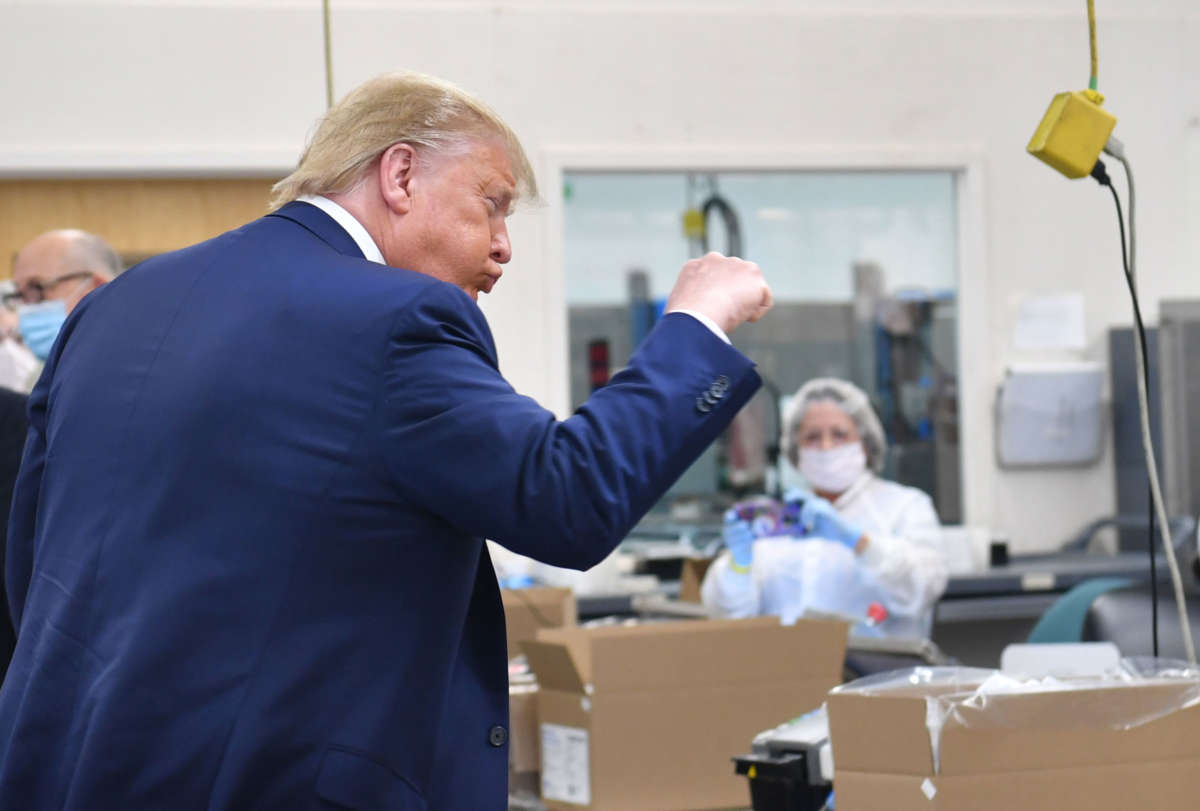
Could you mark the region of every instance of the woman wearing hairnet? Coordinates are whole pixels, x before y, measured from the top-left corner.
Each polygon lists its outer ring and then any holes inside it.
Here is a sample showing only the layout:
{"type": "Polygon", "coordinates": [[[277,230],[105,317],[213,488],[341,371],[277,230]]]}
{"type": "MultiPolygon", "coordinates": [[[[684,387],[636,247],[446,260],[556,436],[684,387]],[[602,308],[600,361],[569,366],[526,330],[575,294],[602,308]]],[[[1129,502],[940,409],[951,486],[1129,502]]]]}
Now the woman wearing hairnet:
{"type": "Polygon", "coordinates": [[[938,518],[929,497],[923,491],[879,478],[886,451],[886,436],[864,392],[847,381],[822,377],[806,383],[790,401],[783,418],[783,446],[789,460],[799,469],[812,492],[793,490],[787,494],[781,520],[772,523],[731,512],[726,517],[725,539],[728,549],[709,569],[702,588],[703,603],[724,616],[739,617],[774,614],[791,623],[808,609],[860,619],[859,630],[899,637],[929,637],[933,606],[945,589],[947,577],[938,518]]]}

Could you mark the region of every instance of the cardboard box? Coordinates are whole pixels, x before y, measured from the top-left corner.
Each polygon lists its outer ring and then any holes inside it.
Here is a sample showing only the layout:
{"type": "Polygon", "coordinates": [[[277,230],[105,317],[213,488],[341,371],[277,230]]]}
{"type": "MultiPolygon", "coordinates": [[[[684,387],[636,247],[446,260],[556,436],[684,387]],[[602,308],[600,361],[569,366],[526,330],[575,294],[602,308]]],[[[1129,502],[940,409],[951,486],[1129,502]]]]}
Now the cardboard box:
{"type": "Polygon", "coordinates": [[[692,558],[684,561],[681,572],[680,591],[678,598],[681,602],[702,603],[701,589],[705,575],[716,558],[692,558]]]}
{"type": "Polygon", "coordinates": [[[549,808],[603,811],[675,811],[749,806],[748,781],[735,774],[732,758],[749,750],[754,734],[821,705],[829,689],[840,682],[848,629],[844,622],[809,621],[783,627],[775,617],[741,620],[707,620],[648,624],[630,627],[581,628],[544,631],[523,646],[540,683],[538,710],[541,735],[542,796],[549,808]]]}
{"type": "Polygon", "coordinates": [[[538,688],[537,683],[511,684],[509,691],[510,702],[509,745],[509,793],[527,792],[536,796],[540,790],[540,740],[536,707],[538,688]]]}
{"type": "MultiPolygon", "coordinates": [[[[509,656],[514,657],[521,653],[521,642],[535,639],[539,628],[577,625],[577,604],[573,591],[563,588],[502,589],[509,656]]],[[[540,787],[538,772],[540,768],[540,741],[537,717],[537,684],[531,680],[522,682],[515,680],[510,684],[509,763],[509,793],[526,792],[536,796],[540,787]]]]}
{"type": "Polygon", "coordinates": [[[537,772],[540,767],[540,749],[536,707],[538,688],[536,683],[510,686],[510,769],[514,772],[537,772]]]}
{"type": "Polygon", "coordinates": [[[974,811],[1126,811],[1132,808],[1175,810],[1195,807],[1200,763],[1200,705],[1174,710],[1182,685],[1157,683],[1143,685],[1081,688],[1062,691],[987,696],[985,700],[963,701],[972,694],[917,687],[887,691],[872,695],[834,692],[827,700],[835,768],[835,784],[838,811],[958,811],[965,808],[974,811]],[[938,738],[936,762],[928,720],[944,713],[928,713],[927,697],[955,702],[938,738]]]}
{"type": "Polygon", "coordinates": [[[535,639],[539,628],[551,628],[576,625],[578,621],[578,610],[574,593],[568,588],[555,588],[538,587],[521,589],[502,589],[501,594],[504,607],[509,657],[513,658],[521,653],[521,642],[535,639]]]}

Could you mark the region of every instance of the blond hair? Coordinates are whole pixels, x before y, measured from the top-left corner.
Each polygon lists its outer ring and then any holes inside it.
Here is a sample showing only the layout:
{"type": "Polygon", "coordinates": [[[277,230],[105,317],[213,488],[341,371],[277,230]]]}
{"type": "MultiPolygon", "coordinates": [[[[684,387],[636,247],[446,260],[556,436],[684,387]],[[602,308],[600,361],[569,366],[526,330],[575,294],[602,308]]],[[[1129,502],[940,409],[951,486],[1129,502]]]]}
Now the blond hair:
{"type": "Polygon", "coordinates": [[[379,75],[356,88],[323,115],[294,172],[274,185],[270,205],[273,209],[307,194],[319,195],[349,191],[388,147],[405,142],[421,153],[453,154],[464,152],[479,139],[499,138],[506,148],[520,197],[536,198],[536,181],[527,157],[514,131],[489,107],[449,82],[411,71],[379,75]]]}

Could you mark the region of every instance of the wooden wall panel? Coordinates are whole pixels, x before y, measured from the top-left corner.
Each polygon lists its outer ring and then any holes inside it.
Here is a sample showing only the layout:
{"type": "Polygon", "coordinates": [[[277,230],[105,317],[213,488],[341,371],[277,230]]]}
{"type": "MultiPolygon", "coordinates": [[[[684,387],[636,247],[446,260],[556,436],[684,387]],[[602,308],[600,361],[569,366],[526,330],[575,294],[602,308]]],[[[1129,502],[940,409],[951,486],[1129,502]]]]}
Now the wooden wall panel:
{"type": "Polygon", "coordinates": [[[266,214],[270,188],[276,179],[170,179],[36,179],[0,180],[0,277],[10,277],[14,254],[35,235],[54,228],[80,228],[101,235],[123,256],[144,257],[194,244],[266,214]]]}

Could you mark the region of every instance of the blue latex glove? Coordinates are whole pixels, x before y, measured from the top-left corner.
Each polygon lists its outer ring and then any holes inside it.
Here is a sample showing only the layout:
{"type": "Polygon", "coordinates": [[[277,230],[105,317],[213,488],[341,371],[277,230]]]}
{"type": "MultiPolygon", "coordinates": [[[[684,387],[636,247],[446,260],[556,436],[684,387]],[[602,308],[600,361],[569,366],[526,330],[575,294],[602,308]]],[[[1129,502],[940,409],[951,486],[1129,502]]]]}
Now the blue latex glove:
{"type": "Polygon", "coordinates": [[[800,525],[807,536],[813,536],[835,541],[853,550],[864,533],[862,529],[844,519],[829,501],[814,495],[809,495],[804,500],[800,512],[800,525]]]}
{"type": "Polygon", "coordinates": [[[753,544],[755,540],[755,533],[750,522],[740,518],[735,510],[728,510],[725,515],[725,525],[723,531],[723,539],[726,546],[729,550],[735,566],[741,569],[747,569],[751,565],[753,556],[753,544]]]}
{"type": "Polygon", "coordinates": [[[808,499],[815,498],[815,495],[809,491],[799,487],[790,487],[784,494],[784,504],[790,504],[796,502],[802,502],[808,499]]]}

